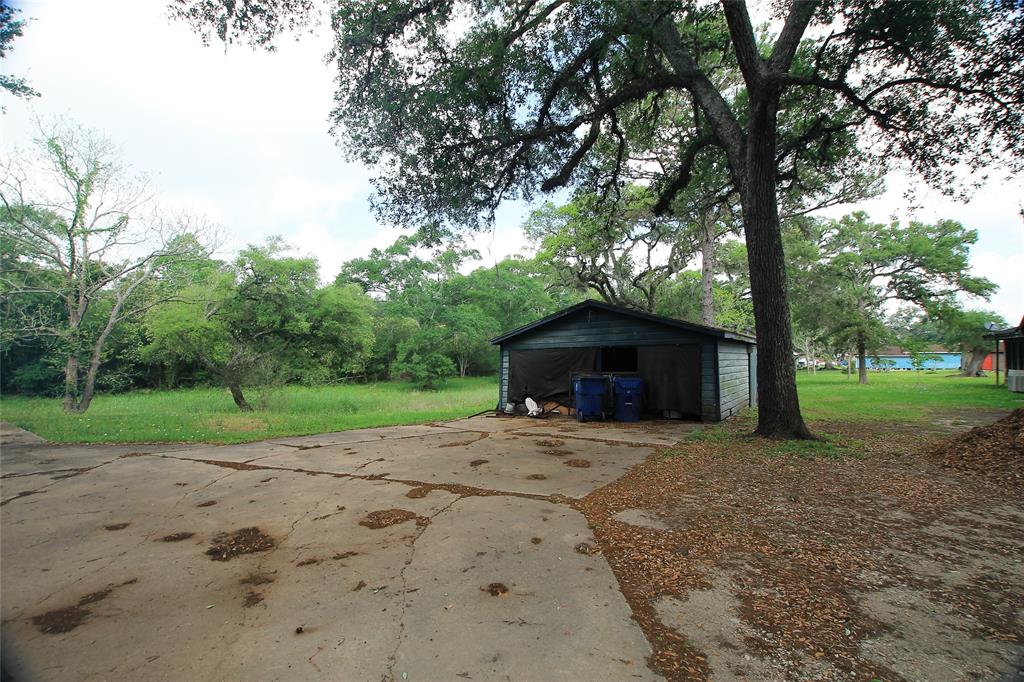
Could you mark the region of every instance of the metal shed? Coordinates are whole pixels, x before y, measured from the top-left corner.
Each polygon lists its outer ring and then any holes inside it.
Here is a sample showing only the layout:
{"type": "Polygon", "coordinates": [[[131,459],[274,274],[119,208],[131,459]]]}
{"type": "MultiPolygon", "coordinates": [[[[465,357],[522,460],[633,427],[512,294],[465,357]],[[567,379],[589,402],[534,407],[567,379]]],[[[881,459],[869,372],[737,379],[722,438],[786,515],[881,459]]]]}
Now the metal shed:
{"type": "Polygon", "coordinates": [[[644,405],[651,416],[688,417],[717,422],[756,402],[756,341],[752,336],[725,329],[696,324],[591,300],[587,300],[490,340],[500,348],[500,368],[499,407],[523,401],[528,395],[542,404],[572,406],[570,383],[573,372],[636,373],[645,380],[644,405]]]}
{"type": "Polygon", "coordinates": [[[984,338],[1003,342],[1005,350],[1005,368],[1006,385],[1009,391],[1024,393],[1024,317],[1022,317],[1021,322],[1018,326],[1001,330],[996,330],[984,335],[984,338]]]}

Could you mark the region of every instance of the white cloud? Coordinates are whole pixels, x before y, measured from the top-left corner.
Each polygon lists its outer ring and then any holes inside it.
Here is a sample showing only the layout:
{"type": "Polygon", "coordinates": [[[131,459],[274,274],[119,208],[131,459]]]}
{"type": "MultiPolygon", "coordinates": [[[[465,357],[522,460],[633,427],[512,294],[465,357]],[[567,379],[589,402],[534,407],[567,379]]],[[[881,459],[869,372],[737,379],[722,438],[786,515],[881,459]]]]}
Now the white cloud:
{"type": "Polygon", "coordinates": [[[1017,249],[1002,252],[984,251],[973,253],[971,259],[972,267],[974,274],[988,278],[1000,286],[989,302],[980,301],[976,299],[965,301],[968,307],[992,309],[998,312],[1011,324],[1019,323],[1024,311],[1024,247],[1019,239],[1017,249]]]}
{"type": "Polygon", "coordinates": [[[351,203],[354,198],[364,199],[369,188],[366,183],[331,182],[294,175],[288,175],[272,181],[265,202],[266,209],[278,216],[288,216],[326,213],[337,214],[342,206],[351,203]]]}
{"type": "MultiPolygon", "coordinates": [[[[186,25],[166,19],[166,0],[63,2],[24,0],[18,4],[31,21],[5,62],[5,70],[26,76],[43,97],[28,101],[6,99],[7,114],[0,117],[0,144],[24,144],[33,136],[32,114],[65,114],[87,126],[103,130],[124,147],[124,159],[136,170],[150,173],[165,205],[179,203],[224,225],[230,236],[225,251],[279,233],[299,251],[318,256],[324,281],[332,280],[342,261],[391,244],[402,231],[379,226],[366,203],[371,169],[345,162],[327,130],[334,89],[332,69],[322,61],[330,41],[326,34],[306,36],[299,42],[283,40],[271,55],[240,46],[204,48],[186,25]]],[[[919,194],[921,209],[909,211],[901,193],[910,181],[895,175],[885,197],[859,205],[880,220],[894,214],[926,220],[951,217],[979,230],[980,238],[971,259],[976,271],[1002,286],[990,305],[1012,321],[1020,316],[1024,291],[1017,266],[1024,252],[1019,207],[1024,197],[1022,182],[990,182],[970,204],[958,204],[932,191],[919,194]]],[[[467,242],[481,252],[482,260],[466,267],[484,266],[531,247],[519,228],[528,206],[513,202],[501,208],[493,231],[467,235],[467,242]]],[[[855,208],[846,205],[832,212],[835,216],[855,208]]],[[[552,199],[559,202],[568,198],[563,192],[552,199]]]]}

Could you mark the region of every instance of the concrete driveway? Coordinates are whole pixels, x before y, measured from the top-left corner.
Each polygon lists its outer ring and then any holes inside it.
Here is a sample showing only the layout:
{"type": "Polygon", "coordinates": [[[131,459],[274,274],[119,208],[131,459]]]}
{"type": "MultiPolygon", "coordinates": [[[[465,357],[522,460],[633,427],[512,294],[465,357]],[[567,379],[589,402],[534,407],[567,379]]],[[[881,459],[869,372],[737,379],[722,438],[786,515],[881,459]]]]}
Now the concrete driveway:
{"type": "Polygon", "coordinates": [[[1,453],[3,667],[15,679],[192,679],[475,680],[653,679],[644,659],[652,652],[573,501],[614,480],[660,445],[676,441],[693,425],[675,424],[635,427],[481,417],[442,424],[369,429],[232,446],[56,446],[7,431],[1,453]]]}

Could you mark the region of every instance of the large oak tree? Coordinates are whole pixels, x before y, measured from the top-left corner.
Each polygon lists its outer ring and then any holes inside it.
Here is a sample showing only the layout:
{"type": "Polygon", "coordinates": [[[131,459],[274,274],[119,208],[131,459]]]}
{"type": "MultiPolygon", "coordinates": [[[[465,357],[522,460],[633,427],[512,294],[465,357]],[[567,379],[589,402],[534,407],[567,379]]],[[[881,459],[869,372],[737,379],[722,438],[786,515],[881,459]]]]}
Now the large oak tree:
{"type": "MultiPolygon", "coordinates": [[[[772,3],[772,20],[759,31],[742,0],[712,4],[687,1],[580,0],[368,0],[337,4],[329,14],[337,42],[330,56],[338,69],[334,128],[351,156],[377,168],[377,209],[393,222],[471,226],[489,218],[500,201],[573,185],[609,190],[636,159],[621,121],[645,121],[649,131],[671,130],[676,155],[653,184],[661,196],[657,207],[667,210],[676,194],[689,184],[696,160],[710,153],[726,164],[741,206],[758,343],[759,434],[808,437],[797,399],[778,196],[783,184],[796,183],[854,135],[880,162],[901,158],[931,184],[947,188],[957,163],[978,167],[999,160],[1022,159],[1024,12],[1015,0],[852,1],[800,0],[772,3]],[[665,102],[682,98],[693,112],[685,130],[669,119],[680,109],[665,102]],[[592,162],[601,144],[616,148],[617,165],[592,162]],[[734,64],[743,76],[738,86],[716,77],[734,64]]],[[[313,0],[177,0],[173,10],[209,37],[270,45],[275,35],[315,13],[313,0]]]]}

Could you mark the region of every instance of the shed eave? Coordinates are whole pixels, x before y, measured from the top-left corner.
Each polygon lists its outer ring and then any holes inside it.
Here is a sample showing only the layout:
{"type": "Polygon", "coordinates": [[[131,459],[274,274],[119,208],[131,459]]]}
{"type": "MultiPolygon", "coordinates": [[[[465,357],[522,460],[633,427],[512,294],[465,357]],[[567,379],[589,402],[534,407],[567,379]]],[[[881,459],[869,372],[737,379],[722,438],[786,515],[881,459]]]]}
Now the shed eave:
{"type": "Polygon", "coordinates": [[[493,338],[489,341],[493,345],[500,345],[509,340],[532,331],[576,312],[590,308],[603,310],[624,315],[694,332],[756,345],[756,341],[754,337],[730,330],[693,323],[613,305],[591,299],[581,302],[511,331],[493,338]]]}

